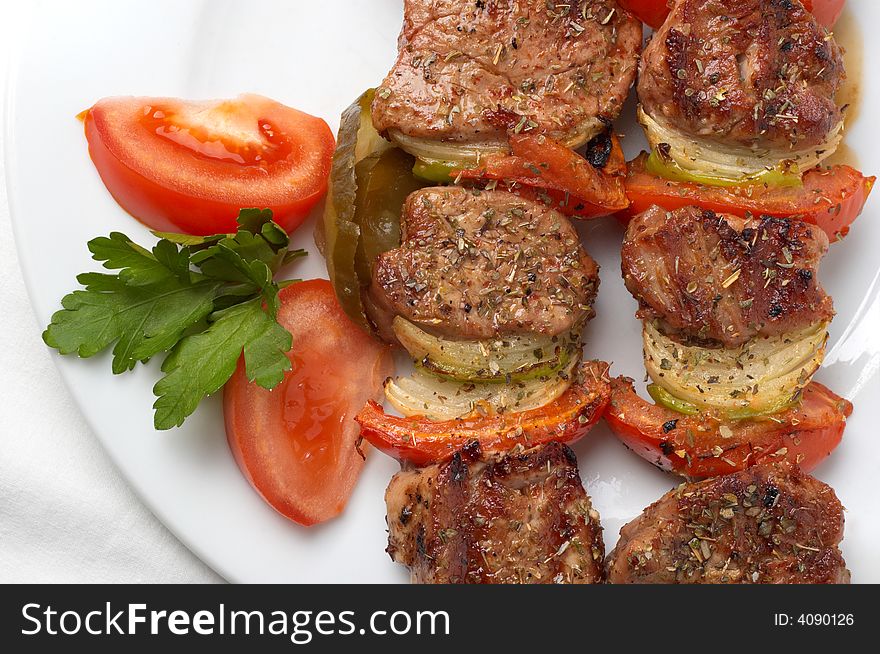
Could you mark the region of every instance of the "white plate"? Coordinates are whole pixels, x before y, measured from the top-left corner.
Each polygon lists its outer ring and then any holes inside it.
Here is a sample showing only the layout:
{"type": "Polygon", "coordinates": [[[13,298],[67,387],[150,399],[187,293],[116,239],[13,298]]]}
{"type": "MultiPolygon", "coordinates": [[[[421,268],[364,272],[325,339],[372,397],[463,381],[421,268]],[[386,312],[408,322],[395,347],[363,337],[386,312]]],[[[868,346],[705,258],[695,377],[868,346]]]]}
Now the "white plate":
{"type": "MultiPolygon", "coordinates": [[[[340,113],[362,90],[379,82],[393,61],[402,12],[402,0],[238,1],[190,2],[155,0],[149,3],[78,1],[39,5],[11,68],[6,133],[9,194],[20,257],[37,316],[45,324],[80,272],[97,268],[85,248],[87,239],[119,229],[140,242],[150,242],[149,232],[123,212],[109,196],[90,162],[77,113],[101,97],[126,94],[209,98],[233,96],[245,90],[260,93],[325,118],[335,130],[340,113]]],[[[181,430],[157,434],[151,427],[152,386],[158,373],[153,365],[121,377],[111,376],[107,356],[87,361],[57,357],[58,366],[89,423],[142,498],[181,540],[228,580],[246,582],[402,582],[408,575],[385,554],[384,488],[398,465],[380,454],[372,455],[343,517],[319,528],[305,529],[284,520],[263,503],[239,473],[226,445],[219,402],[207,400],[181,430]]],[[[880,582],[880,518],[873,486],[880,463],[880,449],[874,441],[880,418],[880,303],[877,296],[880,277],[880,209],[876,197],[845,242],[832,247],[821,276],[837,307],[829,355],[818,379],[855,402],[856,409],[841,447],[815,473],[834,487],[848,509],[844,552],[856,582],[880,582]]],[[[582,477],[601,515],[609,551],[620,527],[678,482],[627,451],[602,425],[577,446],[582,477]]],[[[586,248],[604,266],[597,318],[588,329],[588,356],[614,361],[613,372],[643,377],[635,303],[624,288],[619,273],[620,228],[609,220],[583,227],[586,248]]],[[[865,171],[880,172],[880,137],[864,117],[849,129],[848,139],[865,171]]],[[[326,277],[323,261],[313,246],[310,223],[295,234],[295,243],[314,253],[295,273],[305,277],[326,277]]],[[[880,25],[880,3],[850,0],[851,9],[861,25],[880,25]]],[[[880,106],[880,75],[864,78],[863,107],[880,106]]],[[[632,136],[625,140],[630,155],[641,147],[642,139],[630,126],[622,124],[632,136]]],[[[880,40],[866,42],[867,56],[880,61],[880,40]]]]}

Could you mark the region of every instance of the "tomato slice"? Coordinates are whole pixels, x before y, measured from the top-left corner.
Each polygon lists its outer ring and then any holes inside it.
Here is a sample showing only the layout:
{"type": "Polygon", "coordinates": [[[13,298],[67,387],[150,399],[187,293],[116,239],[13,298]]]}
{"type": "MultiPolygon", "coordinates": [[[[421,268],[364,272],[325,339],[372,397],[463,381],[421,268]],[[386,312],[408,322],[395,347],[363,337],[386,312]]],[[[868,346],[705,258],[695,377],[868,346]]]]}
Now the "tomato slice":
{"type": "MultiPolygon", "coordinates": [[[[669,6],[675,0],[619,0],[620,5],[640,20],[656,30],[662,25],[669,13],[669,6]]],[[[808,11],[812,12],[820,24],[830,29],[838,20],[844,8],[846,0],[801,0],[801,2],[808,11]]]]}
{"type": "Polygon", "coordinates": [[[567,215],[584,218],[592,218],[607,215],[625,209],[629,204],[625,191],[626,162],[617,135],[609,134],[608,150],[601,167],[595,166],[571,149],[546,137],[527,134],[512,134],[509,138],[511,154],[490,156],[477,168],[469,170],[456,170],[451,174],[466,180],[493,180],[505,183],[509,189],[524,197],[543,201],[567,215]]]}
{"type": "Polygon", "coordinates": [[[484,452],[508,451],[518,444],[530,447],[556,441],[571,443],[585,436],[598,421],[609,401],[610,391],[607,363],[592,361],[584,364],[580,377],[566,392],[550,404],[540,408],[522,412],[435,422],[422,417],[402,418],[385,414],[380,405],[372,401],[355,417],[361,426],[361,435],[376,448],[397,459],[423,465],[446,460],[467,444],[477,440],[484,452]]]}
{"type": "Polygon", "coordinates": [[[640,456],[661,468],[687,477],[702,478],[733,473],[765,461],[787,460],[798,464],[807,473],[814,468],[835,449],[841,440],[847,418],[852,413],[853,405],[817,382],[812,382],[804,391],[801,403],[796,407],[772,416],[738,421],[724,420],[708,414],[687,416],[649,402],[636,395],[632,379],[621,377],[611,380],[611,400],[605,414],[606,422],[621,441],[640,456]]]}
{"type": "Polygon", "coordinates": [[[745,217],[749,215],[767,215],[800,219],[815,224],[824,230],[832,241],[837,240],[848,233],[851,225],[861,213],[876,181],[876,177],[866,177],[851,167],[843,165],[809,170],[803,177],[803,186],[771,187],[761,186],[721,187],[669,180],[652,175],[645,170],[647,154],[643,153],[630,164],[626,185],[626,192],[630,201],[629,209],[619,216],[625,221],[656,204],[670,211],[684,206],[695,205],[720,213],[727,213],[745,217]]]}
{"type": "Polygon", "coordinates": [[[326,122],[261,96],[244,95],[232,100],[209,102],[190,102],[178,99],[119,97],[102,99],[84,114],[85,130],[91,157],[108,190],[123,208],[152,229],[201,235],[235,232],[238,209],[252,207],[273,209],[276,222],[289,232],[297,228],[325,193],[335,141],[326,122]]]}
{"type": "Polygon", "coordinates": [[[353,417],[365,403],[382,395],[382,382],[394,371],[390,348],[373,339],[351,321],[340,307],[331,284],[323,279],[294,284],[282,290],[278,321],[293,335],[293,347],[289,354],[293,367],[279,386],[270,391],[248,382],[242,360],[224,391],[224,416],[229,445],[243,473],[260,495],[281,514],[302,525],[312,525],[336,517],[343,509],[365,462],[357,447],[359,428],[353,417]]]}

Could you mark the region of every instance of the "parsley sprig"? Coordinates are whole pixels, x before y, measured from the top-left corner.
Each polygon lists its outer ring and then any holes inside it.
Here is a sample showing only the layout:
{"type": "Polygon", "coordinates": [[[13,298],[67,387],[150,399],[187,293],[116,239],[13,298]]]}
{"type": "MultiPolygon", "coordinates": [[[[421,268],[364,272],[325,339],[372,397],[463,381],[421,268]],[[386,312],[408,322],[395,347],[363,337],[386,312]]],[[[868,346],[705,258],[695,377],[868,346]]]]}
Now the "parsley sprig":
{"type": "Polygon", "coordinates": [[[76,278],[83,287],[62,298],[62,310],[54,314],[42,337],[47,345],[64,354],[92,357],[112,346],[112,372],[118,375],[167,352],[161,368],[164,375],[154,387],[154,426],[161,431],[181,425],[204,397],[219,391],[232,375],[243,352],[247,379],[269,390],[277,385],[291,366],[286,354],[292,346],[291,334],[276,321],[279,288],[294,282],[275,283],[274,276],[281,267],[307,253],[303,250],[289,250],[288,234],[273,221],[270,210],[244,209],[239,213],[237,233],[202,237],[156,232],[160,239],[151,251],[138,245],[119,232],[94,239],[87,244],[94,258],[114,274],[86,272],[76,278]]]}

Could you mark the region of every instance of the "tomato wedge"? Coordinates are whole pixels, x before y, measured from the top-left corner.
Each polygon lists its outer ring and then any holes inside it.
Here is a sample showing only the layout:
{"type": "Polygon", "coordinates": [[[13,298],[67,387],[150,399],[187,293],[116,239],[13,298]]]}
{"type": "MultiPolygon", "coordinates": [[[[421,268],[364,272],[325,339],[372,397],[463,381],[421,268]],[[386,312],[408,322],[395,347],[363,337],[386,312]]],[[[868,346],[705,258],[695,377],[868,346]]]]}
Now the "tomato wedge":
{"type": "Polygon", "coordinates": [[[336,517],[343,509],[365,462],[357,447],[359,429],[353,416],[368,400],[381,397],[382,381],[394,372],[390,349],[372,338],[353,323],[340,307],[331,284],[323,279],[294,284],[282,290],[278,321],[293,335],[293,347],[289,354],[293,367],[279,386],[271,392],[247,381],[242,360],[224,391],[224,417],[229,445],[243,473],[260,495],[281,514],[302,525],[312,525],[336,517]]]}
{"type": "Polygon", "coordinates": [[[326,122],[261,96],[244,95],[230,101],[192,102],[170,98],[115,97],[101,100],[85,113],[84,120],[90,155],[107,189],[125,210],[152,229],[201,235],[235,232],[239,208],[254,207],[273,209],[276,222],[289,232],[297,228],[325,193],[335,141],[326,122]]]}
{"type": "Polygon", "coordinates": [[[621,441],[638,455],[661,468],[687,477],[702,478],[733,473],[765,461],[786,460],[799,464],[807,473],[814,468],[835,449],[841,440],[847,418],[853,412],[853,405],[817,382],[812,382],[804,391],[801,403],[796,407],[772,416],[738,421],[724,420],[708,414],[687,416],[649,402],[637,395],[631,379],[621,376],[611,381],[611,399],[605,415],[606,422],[621,441]]]}
{"type": "Polygon", "coordinates": [[[647,154],[642,152],[629,166],[625,189],[630,201],[628,211],[618,215],[625,221],[656,204],[670,211],[684,206],[695,205],[720,213],[727,213],[745,217],[749,215],[766,215],[795,218],[815,224],[824,230],[832,241],[840,239],[848,233],[851,225],[861,213],[876,181],[876,177],[866,177],[851,167],[843,165],[809,170],[803,177],[803,187],[774,187],[760,186],[722,187],[667,180],[648,173],[645,169],[647,154]]]}
{"type": "Polygon", "coordinates": [[[453,171],[452,175],[465,180],[501,181],[519,195],[543,201],[567,215],[585,218],[599,217],[623,210],[629,205],[625,190],[626,162],[617,136],[609,133],[608,150],[602,158],[601,166],[597,166],[567,147],[546,137],[526,134],[514,134],[509,137],[511,154],[490,156],[476,169],[453,171]]]}
{"type": "Polygon", "coordinates": [[[555,401],[541,408],[522,412],[435,422],[422,417],[403,418],[387,415],[377,403],[371,401],[355,418],[361,426],[361,436],[378,449],[397,459],[423,465],[446,460],[467,444],[477,440],[484,452],[508,451],[518,444],[530,447],[556,441],[571,443],[585,436],[598,421],[610,399],[608,364],[594,361],[584,364],[579,379],[555,401]]]}
{"type": "MultiPolygon", "coordinates": [[[[669,13],[669,7],[676,0],[619,0],[622,7],[627,10],[637,18],[656,30],[662,25],[669,13]]],[[[812,12],[820,24],[830,29],[838,20],[844,8],[846,0],[801,0],[801,2],[808,11],[812,12]]]]}

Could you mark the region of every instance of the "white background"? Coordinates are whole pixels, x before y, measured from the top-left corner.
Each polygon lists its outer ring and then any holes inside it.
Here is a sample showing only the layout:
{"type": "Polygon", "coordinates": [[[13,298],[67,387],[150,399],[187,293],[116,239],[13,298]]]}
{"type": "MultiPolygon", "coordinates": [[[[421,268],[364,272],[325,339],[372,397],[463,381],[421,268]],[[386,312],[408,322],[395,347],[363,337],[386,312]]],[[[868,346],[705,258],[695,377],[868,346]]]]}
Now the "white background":
{"type": "MultiPolygon", "coordinates": [[[[83,419],[63,383],[40,336],[41,331],[29,303],[20,271],[10,224],[7,202],[2,138],[0,134],[0,583],[33,582],[218,582],[222,579],[186,549],[147,509],[123,479],[83,419]]],[[[20,12],[15,1],[0,0],[0,79],[6,80],[7,47],[13,42],[20,12]]]]}

